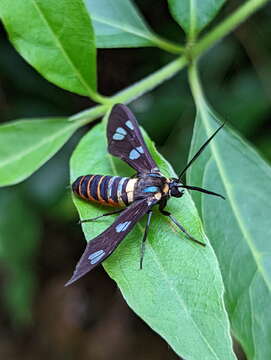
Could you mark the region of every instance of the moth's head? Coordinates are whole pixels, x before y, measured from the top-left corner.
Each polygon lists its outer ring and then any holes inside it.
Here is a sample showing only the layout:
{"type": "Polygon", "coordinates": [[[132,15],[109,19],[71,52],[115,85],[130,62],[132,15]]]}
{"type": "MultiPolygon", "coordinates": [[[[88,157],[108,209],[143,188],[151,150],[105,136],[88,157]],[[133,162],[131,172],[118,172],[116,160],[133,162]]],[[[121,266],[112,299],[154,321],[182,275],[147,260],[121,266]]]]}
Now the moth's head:
{"type": "Polygon", "coordinates": [[[169,195],[175,197],[179,198],[183,196],[184,192],[184,190],[182,189],[180,189],[180,184],[178,179],[171,179],[169,183],[169,195]]]}
{"type": "Polygon", "coordinates": [[[216,196],[220,197],[225,200],[225,197],[219,194],[209,190],[194,186],[186,185],[182,184],[179,179],[172,178],[174,179],[170,179],[168,184],[169,188],[168,192],[170,196],[176,197],[180,198],[179,197],[183,196],[184,193],[184,189],[192,190],[207,194],[216,196]]]}

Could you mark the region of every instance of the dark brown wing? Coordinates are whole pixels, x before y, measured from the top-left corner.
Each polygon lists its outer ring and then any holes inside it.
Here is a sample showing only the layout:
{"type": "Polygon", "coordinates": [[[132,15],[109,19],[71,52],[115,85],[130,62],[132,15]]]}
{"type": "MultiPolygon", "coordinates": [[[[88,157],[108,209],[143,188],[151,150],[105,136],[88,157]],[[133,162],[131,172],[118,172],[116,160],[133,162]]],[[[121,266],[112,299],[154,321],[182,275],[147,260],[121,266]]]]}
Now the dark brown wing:
{"type": "Polygon", "coordinates": [[[143,215],[147,213],[148,211],[157,201],[152,198],[146,198],[135,202],[122,212],[120,216],[116,219],[114,223],[102,233],[88,243],[85,250],[76,267],[72,277],[66,284],[66,286],[76,281],[103,261],[110,255],[143,215]]]}
{"type": "Polygon", "coordinates": [[[108,147],[108,151],[113,155],[119,157],[126,162],[138,172],[140,173],[153,172],[158,172],[159,170],[148,149],[144,141],[136,119],[127,106],[120,104],[116,104],[112,109],[109,117],[107,129],[108,147]]]}

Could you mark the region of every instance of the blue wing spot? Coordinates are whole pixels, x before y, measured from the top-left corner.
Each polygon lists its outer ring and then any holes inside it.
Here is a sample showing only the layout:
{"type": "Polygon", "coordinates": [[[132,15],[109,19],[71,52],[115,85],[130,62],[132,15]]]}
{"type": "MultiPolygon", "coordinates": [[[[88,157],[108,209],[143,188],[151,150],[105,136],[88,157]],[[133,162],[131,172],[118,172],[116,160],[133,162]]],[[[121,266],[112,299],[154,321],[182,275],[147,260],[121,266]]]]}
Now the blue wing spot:
{"type": "Polygon", "coordinates": [[[134,130],[134,127],[131,121],[129,120],[127,121],[125,122],[127,123],[125,123],[127,127],[131,129],[132,130],[134,130]]]}
{"type": "Polygon", "coordinates": [[[116,229],[116,233],[117,231],[118,233],[126,230],[130,224],[131,222],[132,221],[127,221],[123,223],[120,223],[117,225],[115,229],[116,229]]]}
{"type": "Polygon", "coordinates": [[[113,140],[123,140],[125,137],[127,133],[127,132],[124,128],[120,127],[119,126],[116,130],[116,131],[113,136],[113,140]]]}
{"type": "Polygon", "coordinates": [[[116,132],[121,134],[126,135],[127,133],[125,129],[121,127],[118,127],[116,130],[116,132]]]}
{"type": "Polygon", "coordinates": [[[140,146],[136,148],[138,152],[139,151],[142,155],[144,152],[144,150],[142,146],[140,146]]]}
{"type": "Polygon", "coordinates": [[[98,263],[105,254],[105,251],[103,250],[99,250],[89,255],[88,259],[89,259],[91,264],[95,264],[98,263]]]}
{"type": "Polygon", "coordinates": [[[132,160],[138,159],[140,157],[140,153],[135,149],[134,149],[132,150],[131,150],[129,154],[129,158],[132,160]]]}
{"type": "Polygon", "coordinates": [[[113,136],[113,140],[123,140],[125,136],[121,134],[117,133],[116,132],[113,136]]]}
{"type": "Polygon", "coordinates": [[[157,192],[161,190],[156,186],[148,186],[150,187],[146,187],[143,191],[144,192],[154,192],[152,193],[157,192]]]}

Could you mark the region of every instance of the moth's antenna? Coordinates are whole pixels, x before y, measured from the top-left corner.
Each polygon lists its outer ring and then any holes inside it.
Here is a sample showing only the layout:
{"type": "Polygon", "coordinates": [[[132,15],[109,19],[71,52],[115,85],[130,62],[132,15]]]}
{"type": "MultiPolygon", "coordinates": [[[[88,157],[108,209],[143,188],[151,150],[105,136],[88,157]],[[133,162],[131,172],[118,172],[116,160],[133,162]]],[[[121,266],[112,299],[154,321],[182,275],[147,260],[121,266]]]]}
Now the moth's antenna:
{"type": "Polygon", "coordinates": [[[194,186],[184,185],[179,185],[178,187],[186,188],[186,189],[199,191],[200,192],[212,195],[220,197],[225,200],[225,197],[219,194],[202,188],[194,186]]]}
{"type": "Polygon", "coordinates": [[[191,165],[199,156],[203,151],[209,143],[219,131],[225,124],[224,122],[207,140],[200,148],[198,151],[188,163],[184,169],[183,169],[178,178],[178,180],[179,182],[181,178],[186,171],[191,165]]]}

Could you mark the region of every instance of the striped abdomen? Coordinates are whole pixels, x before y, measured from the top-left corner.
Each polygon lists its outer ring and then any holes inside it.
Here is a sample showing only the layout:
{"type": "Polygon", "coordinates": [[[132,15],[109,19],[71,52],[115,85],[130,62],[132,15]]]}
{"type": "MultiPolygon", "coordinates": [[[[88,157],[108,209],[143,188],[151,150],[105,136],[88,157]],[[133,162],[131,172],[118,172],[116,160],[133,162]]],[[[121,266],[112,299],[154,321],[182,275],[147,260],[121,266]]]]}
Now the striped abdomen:
{"type": "Polygon", "coordinates": [[[112,176],[88,175],[79,177],[72,185],[72,191],[81,197],[81,198],[92,201],[98,202],[102,204],[116,207],[119,206],[126,206],[131,203],[134,199],[134,190],[137,179],[132,179],[124,177],[112,176]]]}

